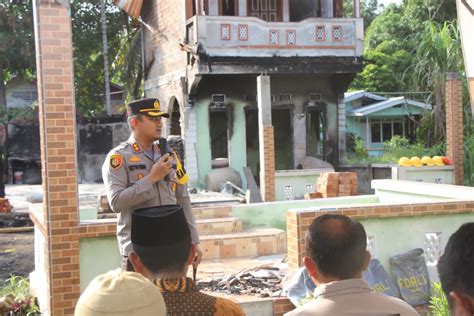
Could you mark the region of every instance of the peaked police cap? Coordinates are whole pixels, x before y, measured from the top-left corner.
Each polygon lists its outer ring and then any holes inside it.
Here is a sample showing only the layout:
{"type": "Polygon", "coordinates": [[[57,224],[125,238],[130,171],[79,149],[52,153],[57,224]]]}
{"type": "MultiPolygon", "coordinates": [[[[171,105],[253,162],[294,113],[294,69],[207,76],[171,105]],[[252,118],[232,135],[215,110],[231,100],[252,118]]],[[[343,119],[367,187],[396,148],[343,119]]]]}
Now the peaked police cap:
{"type": "Polygon", "coordinates": [[[170,115],[166,112],[161,111],[160,107],[161,108],[159,100],[155,98],[148,98],[142,99],[132,101],[127,104],[127,113],[129,117],[134,115],[141,114],[147,115],[153,117],[164,117],[169,118],[170,115]]]}

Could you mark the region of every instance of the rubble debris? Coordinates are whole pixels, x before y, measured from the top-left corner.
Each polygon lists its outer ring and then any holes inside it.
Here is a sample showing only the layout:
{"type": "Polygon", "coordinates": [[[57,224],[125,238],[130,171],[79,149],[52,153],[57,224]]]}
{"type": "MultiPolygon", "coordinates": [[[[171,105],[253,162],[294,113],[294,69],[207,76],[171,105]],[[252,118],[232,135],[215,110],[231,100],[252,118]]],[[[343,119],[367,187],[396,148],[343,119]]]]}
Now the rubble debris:
{"type": "Polygon", "coordinates": [[[9,213],[0,213],[0,228],[25,227],[33,226],[33,224],[29,217],[29,213],[27,212],[13,212],[9,213]]]}
{"type": "Polygon", "coordinates": [[[246,295],[251,295],[264,298],[267,297],[279,297],[283,295],[282,287],[283,271],[279,268],[272,265],[266,265],[250,269],[246,269],[237,273],[227,275],[223,277],[213,277],[200,280],[197,281],[197,287],[203,291],[215,292],[227,294],[246,295]]]}

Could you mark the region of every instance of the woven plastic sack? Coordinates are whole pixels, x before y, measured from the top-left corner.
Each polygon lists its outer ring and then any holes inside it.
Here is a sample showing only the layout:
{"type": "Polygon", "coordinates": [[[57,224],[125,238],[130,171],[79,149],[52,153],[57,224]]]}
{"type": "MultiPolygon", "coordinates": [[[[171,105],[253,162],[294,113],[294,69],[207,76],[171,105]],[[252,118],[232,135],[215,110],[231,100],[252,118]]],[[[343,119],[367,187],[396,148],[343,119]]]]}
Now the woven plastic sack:
{"type": "Polygon", "coordinates": [[[422,249],[414,249],[402,254],[394,256],[389,259],[391,269],[393,277],[400,291],[402,299],[411,305],[415,306],[429,303],[430,295],[430,281],[422,249]]]}
{"type": "Polygon", "coordinates": [[[382,265],[377,259],[372,259],[369,263],[368,268],[363,274],[363,279],[370,285],[371,289],[376,292],[385,294],[390,296],[399,298],[400,294],[398,288],[393,281],[393,280],[382,265]]]}

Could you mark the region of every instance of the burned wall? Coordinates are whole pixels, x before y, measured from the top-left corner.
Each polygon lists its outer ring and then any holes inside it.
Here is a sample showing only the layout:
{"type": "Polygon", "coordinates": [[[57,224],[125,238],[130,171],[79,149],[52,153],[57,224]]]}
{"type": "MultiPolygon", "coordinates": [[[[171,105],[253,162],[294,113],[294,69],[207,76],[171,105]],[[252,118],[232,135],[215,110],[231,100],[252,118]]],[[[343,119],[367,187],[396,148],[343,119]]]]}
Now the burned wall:
{"type": "Polygon", "coordinates": [[[91,124],[79,125],[77,126],[79,138],[77,146],[79,150],[78,154],[79,172],[79,177],[81,182],[92,183],[90,182],[102,183],[101,168],[107,154],[111,149],[128,139],[130,132],[127,123],[111,123],[109,124],[91,124]]]}
{"type": "Polygon", "coordinates": [[[19,184],[41,184],[41,178],[40,145],[39,124],[8,124],[8,137],[7,144],[8,170],[9,182],[19,184]]]}
{"type": "MultiPolygon", "coordinates": [[[[309,104],[309,94],[318,94],[321,98],[320,103],[325,104],[327,161],[335,165],[338,160],[338,136],[337,95],[327,75],[271,75],[272,109],[273,123],[275,130],[276,169],[294,169],[307,154],[306,109],[309,104]]],[[[232,120],[230,125],[229,154],[230,165],[243,175],[242,167],[250,166],[254,175],[258,175],[258,128],[256,94],[256,75],[216,75],[202,78],[197,91],[196,100],[197,125],[204,127],[197,130],[197,154],[199,158],[199,176],[202,184],[204,176],[211,170],[212,148],[209,125],[211,113],[210,109],[213,105],[212,94],[224,94],[226,99],[225,104],[231,108],[232,120]]]]}

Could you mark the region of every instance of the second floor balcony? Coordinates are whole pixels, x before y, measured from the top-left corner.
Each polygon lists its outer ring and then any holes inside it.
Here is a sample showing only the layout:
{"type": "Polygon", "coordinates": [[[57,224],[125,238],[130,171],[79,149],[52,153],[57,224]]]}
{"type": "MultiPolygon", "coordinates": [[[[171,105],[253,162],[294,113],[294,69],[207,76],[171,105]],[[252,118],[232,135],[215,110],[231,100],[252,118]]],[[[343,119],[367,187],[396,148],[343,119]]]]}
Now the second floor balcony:
{"type": "Polygon", "coordinates": [[[201,16],[193,16],[187,23],[187,43],[198,47],[198,53],[214,57],[295,57],[339,56],[348,57],[360,57],[363,50],[363,20],[359,18],[309,18],[299,22],[268,22],[256,17],[232,16],[201,16]]]}
{"type": "Polygon", "coordinates": [[[211,57],[309,57],[328,56],[361,57],[363,49],[363,20],[360,16],[360,0],[353,0],[352,12],[345,14],[342,0],[188,0],[186,39],[187,44],[195,47],[199,54],[204,54],[211,57]]]}

